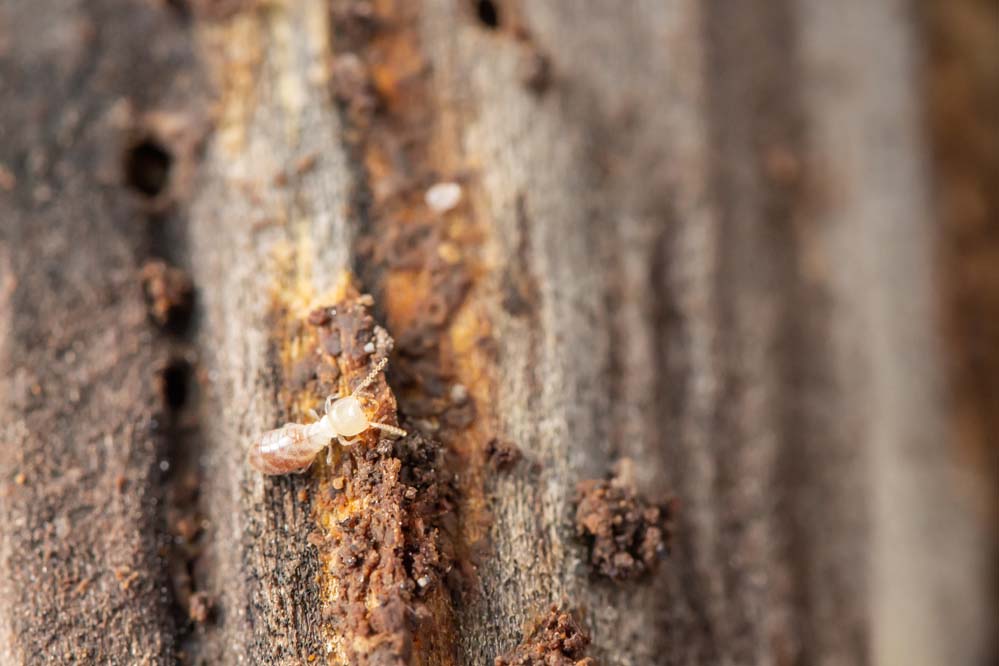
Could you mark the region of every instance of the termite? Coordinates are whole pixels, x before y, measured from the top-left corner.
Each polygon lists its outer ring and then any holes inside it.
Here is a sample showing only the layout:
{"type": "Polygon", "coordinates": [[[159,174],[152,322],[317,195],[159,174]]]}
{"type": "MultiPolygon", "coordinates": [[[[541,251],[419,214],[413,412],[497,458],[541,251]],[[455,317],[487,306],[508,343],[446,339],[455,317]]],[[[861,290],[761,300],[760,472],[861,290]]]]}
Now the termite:
{"type": "Polygon", "coordinates": [[[357,395],[371,384],[387,363],[388,358],[382,358],[363,381],[347,397],[331,396],[326,398],[324,415],[320,417],[313,412],[317,420],[310,424],[290,423],[265,433],[251,445],[248,457],[249,464],[264,474],[273,475],[304,472],[311,464],[316,455],[336,439],[343,446],[351,446],[354,442],[350,440],[371,427],[402,438],[407,435],[403,429],[387,424],[369,421],[357,395]]]}

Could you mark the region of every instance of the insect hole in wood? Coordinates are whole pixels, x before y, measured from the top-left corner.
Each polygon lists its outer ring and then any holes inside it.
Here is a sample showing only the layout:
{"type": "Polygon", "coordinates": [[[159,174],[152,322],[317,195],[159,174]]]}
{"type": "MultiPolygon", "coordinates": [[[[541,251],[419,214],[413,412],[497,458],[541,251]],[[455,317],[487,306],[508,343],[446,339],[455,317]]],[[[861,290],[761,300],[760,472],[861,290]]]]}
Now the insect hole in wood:
{"type": "Polygon", "coordinates": [[[317,453],[329,446],[334,438],[343,446],[351,446],[355,437],[372,427],[398,437],[404,437],[407,431],[392,425],[370,421],[367,417],[358,396],[372,383],[388,362],[387,357],[380,360],[360,384],[346,397],[328,396],[325,403],[325,412],[321,418],[313,411],[316,420],[310,424],[288,423],[279,428],[266,432],[251,445],[248,457],[249,464],[262,473],[272,475],[304,472],[311,464],[317,453]]]}

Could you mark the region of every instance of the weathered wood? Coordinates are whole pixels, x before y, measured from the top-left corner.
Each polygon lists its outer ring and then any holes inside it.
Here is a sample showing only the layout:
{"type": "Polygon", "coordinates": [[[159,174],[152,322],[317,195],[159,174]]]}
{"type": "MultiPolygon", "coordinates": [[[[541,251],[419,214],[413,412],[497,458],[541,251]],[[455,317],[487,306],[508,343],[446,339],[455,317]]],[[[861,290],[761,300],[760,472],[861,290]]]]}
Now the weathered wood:
{"type": "Polygon", "coordinates": [[[2,284],[2,455],[0,459],[0,598],[0,661],[6,664],[53,663],[174,664],[179,643],[166,570],[161,461],[168,460],[165,410],[156,379],[167,363],[168,347],[148,322],[138,267],[158,246],[157,220],[150,216],[146,196],[121,185],[122,162],[138,132],[137,117],[144,109],[161,107],[197,88],[195,80],[177,78],[194,60],[185,30],[149,8],[121,2],[5,2],[0,7],[4,54],[0,59],[2,94],[0,157],[6,175],[0,197],[0,280],[2,284]]]}
{"type": "Polygon", "coordinates": [[[759,663],[985,663],[989,656],[987,567],[996,539],[973,495],[985,486],[951,444],[944,349],[940,344],[929,165],[921,121],[918,38],[909,4],[791,0],[751,5],[721,2],[458,2],[426,0],[135,3],[105,1],[0,4],[2,24],[17,28],[4,42],[0,202],[0,287],[3,385],[0,520],[0,657],[7,662],[173,663],[485,664],[510,651],[553,602],[574,611],[593,639],[587,649],[567,615],[544,625],[604,664],[759,663]],[[377,406],[414,434],[395,447],[371,439],[300,476],[265,478],[244,463],[249,439],[320,404],[334,368],[341,389],[367,371],[367,341],[336,335],[371,328],[354,301],[328,320],[307,322],[313,308],[346,303],[345,271],[375,300],[369,311],[396,340],[386,384],[376,383],[377,406]],[[595,575],[573,521],[577,482],[611,475],[654,502],[676,498],[671,557],[639,581],[611,581],[595,575]],[[143,303],[141,265],[154,256],[186,269],[195,287],[194,319],[162,328],[143,303]],[[464,198],[453,211],[435,214],[423,200],[425,190],[440,179],[460,182],[464,198]],[[495,449],[513,443],[522,455],[504,464],[495,449]],[[413,563],[422,541],[434,566],[413,563]]]}

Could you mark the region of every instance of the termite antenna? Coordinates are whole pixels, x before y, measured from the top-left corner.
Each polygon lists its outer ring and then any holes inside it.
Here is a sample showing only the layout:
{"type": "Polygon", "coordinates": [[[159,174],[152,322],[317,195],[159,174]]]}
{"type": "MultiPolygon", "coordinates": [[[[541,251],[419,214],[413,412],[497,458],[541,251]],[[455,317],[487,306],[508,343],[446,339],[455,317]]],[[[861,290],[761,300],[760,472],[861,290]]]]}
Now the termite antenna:
{"type": "Polygon", "coordinates": [[[398,427],[392,425],[375,422],[368,422],[369,427],[375,428],[399,437],[406,437],[407,433],[406,431],[398,427]]]}
{"type": "Polygon", "coordinates": [[[351,395],[355,396],[370,385],[376,378],[379,372],[380,372],[384,369],[388,362],[388,357],[384,357],[378,361],[362,382],[352,391],[351,395]]]}

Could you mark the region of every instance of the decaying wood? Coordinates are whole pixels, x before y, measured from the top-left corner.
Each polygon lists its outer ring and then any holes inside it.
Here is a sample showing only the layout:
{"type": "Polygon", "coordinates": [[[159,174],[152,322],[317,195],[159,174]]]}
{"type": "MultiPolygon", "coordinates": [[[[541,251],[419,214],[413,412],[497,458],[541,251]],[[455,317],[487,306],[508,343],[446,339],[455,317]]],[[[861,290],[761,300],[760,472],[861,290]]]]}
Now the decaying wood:
{"type": "Polygon", "coordinates": [[[386,0],[60,1],[0,3],[0,367],[2,374],[0,485],[0,659],[5,663],[490,664],[548,657],[556,663],[985,663],[991,654],[987,565],[996,552],[986,473],[965,463],[953,437],[946,373],[950,356],[938,329],[937,238],[919,84],[920,35],[907,4],[794,0],[765,3],[386,0]],[[250,438],[289,420],[304,421],[333,389],[349,390],[390,347],[392,361],[365,404],[410,433],[398,442],[370,434],[301,475],[266,478],[244,464],[250,438]],[[461,184],[462,201],[443,214],[425,204],[426,188],[443,180],[461,184]]]}

